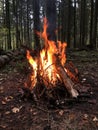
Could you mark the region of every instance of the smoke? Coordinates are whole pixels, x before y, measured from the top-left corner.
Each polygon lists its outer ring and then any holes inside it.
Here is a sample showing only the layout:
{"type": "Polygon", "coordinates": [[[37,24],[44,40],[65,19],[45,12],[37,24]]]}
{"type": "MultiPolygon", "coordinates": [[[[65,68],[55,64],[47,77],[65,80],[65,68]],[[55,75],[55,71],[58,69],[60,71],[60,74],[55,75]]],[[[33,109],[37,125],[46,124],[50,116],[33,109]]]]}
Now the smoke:
{"type": "Polygon", "coordinates": [[[51,40],[56,41],[56,33],[55,35],[56,27],[56,0],[46,0],[46,15],[48,23],[47,34],[48,32],[48,39],[51,40]]]}

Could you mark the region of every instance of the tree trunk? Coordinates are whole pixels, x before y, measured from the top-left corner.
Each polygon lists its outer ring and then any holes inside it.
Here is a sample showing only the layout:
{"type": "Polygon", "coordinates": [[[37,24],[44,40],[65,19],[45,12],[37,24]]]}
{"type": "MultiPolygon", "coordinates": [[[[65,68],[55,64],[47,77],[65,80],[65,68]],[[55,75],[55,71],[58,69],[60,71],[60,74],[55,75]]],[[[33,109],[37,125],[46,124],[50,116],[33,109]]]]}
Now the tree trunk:
{"type": "Polygon", "coordinates": [[[93,16],[94,4],[93,2],[95,1],[91,0],[91,13],[90,26],[90,46],[94,47],[93,46],[93,16]]]}
{"type": "Polygon", "coordinates": [[[76,48],[76,24],[77,26],[76,19],[76,0],[74,0],[74,48],[76,48]]]}
{"type": "Polygon", "coordinates": [[[21,42],[22,44],[24,40],[23,33],[23,7],[22,2],[24,1],[20,1],[20,32],[21,36],[20,40],[21,38],[21,42]]]}
{"type": "Polygon", "coordinates": [[[38,50],[40,50],[41,46],[40,45],[40,41],[39,37],[36,32],[39,31],[40,31],[40,17],[39,19],[40,15],[39,17],[40,13],[39,10],[40,12],[39,1],[40,0],[33,0],[33,15],[34,19],[33,17],[34,21],[34,48],[38,50]]]}
{"type": "Polygon", "coordinates": [[[29,0],[27,0],[27,42],[29,45],[30,47],[30,39],[29,26],[29,0]]]}
{"type": "Polygon", "coordinates": [[[66,16],[67,9],[64,7],[66,7],[66,3],[62,2],[61,5],[60,12],[61,10],[60,18],[61,16],[61,21],[59,22],[61,22],[60,26],[61,30],[60,35],[61,33],[61,41],[64,42],[67,40],[67,30],[68,18],[66,16]]]}
{"type": "Polygon", "coordinates": [[[9,0],[6,0],[6,21],[7,35],[7,41],[8,49],[9,49],[13,48],[11,46],[11,33],[10,20],[10,12],[9,7],[10,9],[9,0]]]}
{"type": "Polygon", "coordinates": [[[83,48],[85,45],[85,23],[86,9],[86,0],[82,0],[84,1],[81,1],[81,11],[80,16],[81,14],[80,19],[80,48],[83,48]]]}
{"type": "Polygon", "coordinates": [[[70,47],[70,36],[71,32],[70,34],[71,28],[71,0],[69,0],[68,3],[68,21],[67,34],[67,39],[68,47],[70,47]]]}
{"type": "Polygon", "coordinates": [[[95,15],[94,20],[95,18],[94,23],[94,39],[93,37],[94,47],[97,48],[98,48],[98,43],[97,39],[98,31],[98,0],[96,0],[95,3],[95,15]]]}
{"type": "Polygon", "coordinates": [[[59,1],[58,5],[58,9],[57,22],[57,30],[58,28],[57,32],[58,30],[57,34],[57,38],[59,41],[63,41],[61,39],[61,3],[59,1]]]}
{"type": "Polygon", "coordinates": [[[15,18],[15,22],[16,32],[16,48],[19,48],[20,46],[20,37],[19,24],[19,17],[18,12],[19,0],[13,0],[13,9],[15,18]]]}

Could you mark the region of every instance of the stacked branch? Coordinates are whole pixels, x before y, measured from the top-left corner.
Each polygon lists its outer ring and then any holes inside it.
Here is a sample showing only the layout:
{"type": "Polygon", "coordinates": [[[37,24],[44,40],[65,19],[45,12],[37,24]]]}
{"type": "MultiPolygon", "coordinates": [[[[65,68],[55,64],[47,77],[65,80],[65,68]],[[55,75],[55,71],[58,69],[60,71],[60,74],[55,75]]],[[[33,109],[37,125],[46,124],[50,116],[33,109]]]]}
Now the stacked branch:
{"type": "MultiPolygon", "coordinates": [[[[53,65],[55,65],[55,69],[56,69],[55,73],[57,73],[60,77],[60,79],[57,79],[57,83],[55,84],[56,85],[52,84],[52,81],[50,82],[45,74],[45,70],[42,70],[38,69],[37,72],[37,78],[36,76],[37,80],[37,84],[36,85],[32,87],[32,85],[33,81],[31,80],[30,79],[30,75],[34,75],[33,74],[32,72],[28,77],[27,82],[27,87],[31,89],[32,90],[37,87],[37,88],[39,87],[39,91],[41,87],[40,86],[45,86],[45,88],[49,90],[49,89],[53,88],[54,89],[57,85],[58,87],[58,83],[60,84],[64,84],[62,85],[66,88],[67,92],[71,95],[71,97],[77,98],[77,97],[79,94],[77,90],[76,89],[75,87],[74,89],[75,82],[76,82],[78,78],[77,77],[78,72],[75,67],[73,67],[74,71],[73,69],[74,73],[67,67],[62,66],[61,62],[60,61],[59,56],[56,54],[54,54],[53,56],[54,58],[52,59],[55,59],[53,64],[49,66],[48,67],[47,69],[53,65]],[[39,74],[42,73],[39,71],[43,71],[43,75],[39,74]],[[68,76],[68,73],[66,71],[70,72],[68,76]],[[77,75],[75,76],[73,78],[73,75],[77,75]],[[71,76],[72,74],[72,78],[71,76]]],[[[42,94],[44,92],[40,92],[42,96],[42,94]]],[[[39,60],[37,61],[40,61],[40,57],[39,60]]],[[[70,63],[69,64],[70,66],[70,63]]]]}
{"type": "MultiPolygon", "coordinates": [[[[44,46],[36,56],[32,56],[30,51],[27,51],[27,58],[33,70],[30,79],[31,77],[31,82],[29,87],[27,83],[27,87],[33,89],[39,84],[46,87],[48,89],[53,88],[57,86],[58,81],[60,81],[61,84],[62,82],[64,86],[68,92],[71,96],[76,98],[79,94],[77,90],[74,87],[74,83],[72,79],[74,79],[75,78],[73,73],[70,73],[69,69],[65,67],[64,66],[66,62],[66,53],[65,53],[67,45],[64,41],[64,43],[61,43],[61,41],[57,41],[57,43],[54,41],[48,40],[47,31],[47,27],[48,27],[47,23],[47,19],[45,17],[44,21],[44,25],[43,29],[44,29],[42,33],[38,33],[43,40],[44,42],[44,46]]],[[[76,73],[78,73],[76,69],[75,72],[76,73]]]]}
{"type": "Polygon", "coordinates": [[[57,71],[57,72],[62,80],[64,84],[64,85],[71,96],[76,98],[79,94],[77,90],[75,89],[74,88],[74,83],[68,76],[64,68],[61,64],[57,55],[54,55],[56,60],[56,65],[55,63],[57,71]]]}

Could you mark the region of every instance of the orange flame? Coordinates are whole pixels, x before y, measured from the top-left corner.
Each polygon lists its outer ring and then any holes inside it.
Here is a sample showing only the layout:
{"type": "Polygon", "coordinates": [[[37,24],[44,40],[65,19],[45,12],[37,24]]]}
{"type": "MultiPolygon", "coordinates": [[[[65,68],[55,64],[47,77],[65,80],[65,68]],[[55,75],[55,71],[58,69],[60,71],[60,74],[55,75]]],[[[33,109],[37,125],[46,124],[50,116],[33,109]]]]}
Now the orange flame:
{"type": "Polygon", "coordinates": [[[41,75],[44,79],[48,79],[48,81],[54,86],[57,80],[58,77],[59,79],[59,75],[56,73],[55,62],[54,55],[57,54],[59,55],[60,61],[63,67],[66,62],[66,57],[65,52],[67,45],[66,43],[61,43],[61,41],[58,41],[58,46],[56,46],[56,42],[48,40],[47,35],[47,27],[48,27],[47,23],[47,19],[45,17],[44,19],[44,25],[43,27],[44,29],[42,33],[39,33],[42,35],[40,35],[41,37],[44,41],[44,48],[40,51],[40,55],[38,59],[38,57],[34,59],[30,54],[29,50],[28,52],[27,50],[27,58],[33,70],[33,72],[31,76],[31,80],[33,81],[32,83],[32,87],[34,87],[36,85],[37,81],[37,73],[40,72],[40,77],[41,75]]]}
{"type": "Polygon", "coordinates": [[[29,51],[27,49],[27,58],[30,64],[33,69],[33,72],[31,76],[32,87],[34,87],[36,85],[37,81],[37,61],[32,58],[34,57],[31,56],[29,51]]]}

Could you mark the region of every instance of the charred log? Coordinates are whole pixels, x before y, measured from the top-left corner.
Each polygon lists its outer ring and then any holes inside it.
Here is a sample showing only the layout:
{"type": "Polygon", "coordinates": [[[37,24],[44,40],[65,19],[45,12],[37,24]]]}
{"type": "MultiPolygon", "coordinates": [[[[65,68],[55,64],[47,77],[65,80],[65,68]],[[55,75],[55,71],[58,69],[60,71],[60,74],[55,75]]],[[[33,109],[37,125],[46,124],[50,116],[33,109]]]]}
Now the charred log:
{"type": "Polygon", "coordinates": [[[69,78],[65,70],[64,69],[64,68],[60,63],[59,59],[57,55],[54,55],[56,60],[56,65],[55,63],[57,71],[57,72],[61,78],[67,90],[70,94],[72,97],[77,97],[79,94],[77,90],[75,88],[74,90],[74,85],[73,81],[69,78]]]}

